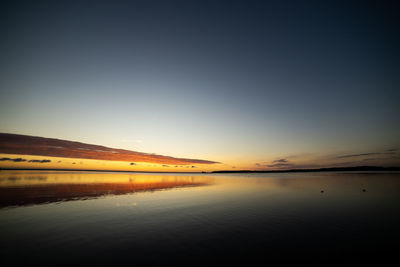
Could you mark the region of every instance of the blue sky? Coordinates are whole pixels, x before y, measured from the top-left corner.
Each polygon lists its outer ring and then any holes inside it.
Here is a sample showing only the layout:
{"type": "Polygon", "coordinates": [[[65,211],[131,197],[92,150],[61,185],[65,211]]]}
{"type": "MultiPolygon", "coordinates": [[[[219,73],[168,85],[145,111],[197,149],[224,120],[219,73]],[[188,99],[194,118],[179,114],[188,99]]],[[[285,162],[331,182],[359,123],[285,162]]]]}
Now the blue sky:
{"type": "MultiPolygon", "coordinates": [[[[400,147],[399,94],[399,34],[395,26],[398,19],[391,5],[380,1],[180,1],[97,1],[93,2],[69,1],[11,2],[3,1],[1,25],[4,40],[1,45],[0,132],[24,134],[64,139],[179,157],[203,158],[245,167],[257,167],[260,162],[270,162],[289,157],[297,158],[300,164],[336,164],[336,156],[349,154],[380,153],[400,147]]],[[[399,162],[398,155],[386,164],[399,162]]]]}

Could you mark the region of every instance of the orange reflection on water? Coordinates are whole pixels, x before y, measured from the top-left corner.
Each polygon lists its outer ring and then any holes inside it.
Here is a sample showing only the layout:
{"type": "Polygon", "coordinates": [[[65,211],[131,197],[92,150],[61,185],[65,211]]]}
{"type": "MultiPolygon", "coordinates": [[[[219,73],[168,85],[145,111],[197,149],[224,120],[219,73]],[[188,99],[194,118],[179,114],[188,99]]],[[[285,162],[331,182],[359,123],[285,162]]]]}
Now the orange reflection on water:
{"type": "Polygon", "coordinates": [[[66,172],[10,171],[2,171],[0,174],[0,207],[26,205],[83,199],[98,197],[106,195],[116,195],[147,191],[160,190],[185,187],[204,186],[212,182],[212,178],[201,176],[180,176],[135,174],[113,173],[90,173],[78,172],[76,173],[66,172]]]}

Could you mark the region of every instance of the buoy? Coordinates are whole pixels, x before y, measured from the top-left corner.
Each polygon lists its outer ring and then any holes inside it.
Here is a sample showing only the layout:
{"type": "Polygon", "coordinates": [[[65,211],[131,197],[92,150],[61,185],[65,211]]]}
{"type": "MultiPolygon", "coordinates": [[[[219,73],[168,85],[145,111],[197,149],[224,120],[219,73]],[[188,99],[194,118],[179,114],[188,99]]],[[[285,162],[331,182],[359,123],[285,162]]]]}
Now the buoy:
{"type": "Polygon", "coordinates": [[[321,190],[321,193],[324,193],[324,190],[321,190]]]}

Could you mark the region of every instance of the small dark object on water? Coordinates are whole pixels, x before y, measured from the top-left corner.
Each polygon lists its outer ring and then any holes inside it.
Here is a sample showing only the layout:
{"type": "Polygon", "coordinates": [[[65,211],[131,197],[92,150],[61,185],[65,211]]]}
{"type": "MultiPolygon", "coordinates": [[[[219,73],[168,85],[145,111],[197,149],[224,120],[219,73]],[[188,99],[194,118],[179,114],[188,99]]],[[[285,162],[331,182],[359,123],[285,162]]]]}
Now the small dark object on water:
{"type": "Polygon", "coordinates": [[[321,190],[321,193],[324,193],[324,190],[321,190]]]}
{"type": "Polygon", "coordinates": [[[366,189],[363,189],[362,192],[366,192],[366,189]]]}

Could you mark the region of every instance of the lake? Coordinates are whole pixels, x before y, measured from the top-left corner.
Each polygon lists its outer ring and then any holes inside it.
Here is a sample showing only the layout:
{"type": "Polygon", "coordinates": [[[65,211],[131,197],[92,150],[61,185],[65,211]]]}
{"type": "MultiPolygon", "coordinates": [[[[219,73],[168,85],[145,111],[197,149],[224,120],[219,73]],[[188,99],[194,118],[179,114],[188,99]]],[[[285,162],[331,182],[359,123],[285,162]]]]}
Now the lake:
{"type": "Polygon", "coordinates": [[[259,262],[305,262],[324,264],[343,261],[366,262],[377,259],[383,262],[395,257],[400,235],[400,215],[399,211],[400,195],[400,173],[377,172],[352,173],[346,172],[295,173],[207,174],[85,172],[47,171],[4,171],[0,172],[0,255],[3,262],[10,259],[11,263],[68,264],[113,264],[122,263],[139,264],[187,264],[236,263],[247,264],[259,262]]]}

